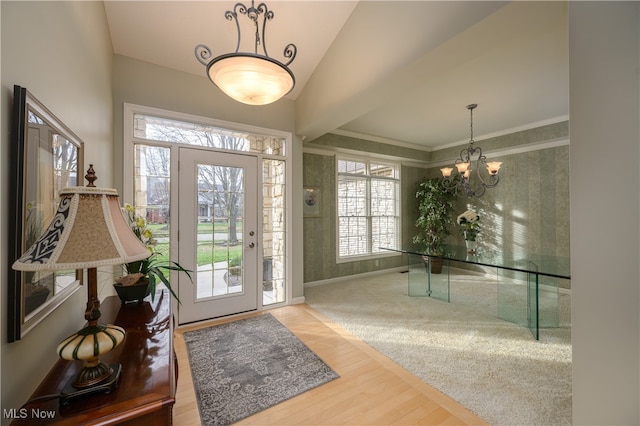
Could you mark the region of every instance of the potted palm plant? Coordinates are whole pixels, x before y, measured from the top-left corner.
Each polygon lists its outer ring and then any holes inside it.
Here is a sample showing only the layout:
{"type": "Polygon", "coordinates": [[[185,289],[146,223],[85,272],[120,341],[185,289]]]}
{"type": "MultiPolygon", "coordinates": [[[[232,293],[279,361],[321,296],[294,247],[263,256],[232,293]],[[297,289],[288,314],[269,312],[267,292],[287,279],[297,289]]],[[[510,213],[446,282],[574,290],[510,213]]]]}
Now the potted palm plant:
{"type": "Polygon", "coordinates": [[[442,259],[436,256],[444,254],[446,237],[451,235],[450,227],[453,223],[453,202],[455,198],[455,192],[444,187],[441,178],[425,178],[419,185],[419,190],[415,193],[418,204],[419,215],[415,223],[418,232],[413,238],[413,243],[430,256],[425,256],[425,262],[431,262],[431,273],[440,273],[442,269],[442,259]]]}
{"type": "Polygon", "coordinates": [[[189,271],[176,262],[161,259],[155,248],[157,242],[143,217],[137,214],[133,206],[126,204],[124,210],[131,229],[138,238],[150,251],[150,256],[145,259],[129,263],[124,265],[127,275],[117,279],[114,288],[123,302],[132,301],[140,301],[150,293],[153,299],[158,281],[162,282],[167,288],[175,299],[180,302],[178,297],[165,274],[165,271],[185,272],[191,281],[192,279],[189,271]]]}

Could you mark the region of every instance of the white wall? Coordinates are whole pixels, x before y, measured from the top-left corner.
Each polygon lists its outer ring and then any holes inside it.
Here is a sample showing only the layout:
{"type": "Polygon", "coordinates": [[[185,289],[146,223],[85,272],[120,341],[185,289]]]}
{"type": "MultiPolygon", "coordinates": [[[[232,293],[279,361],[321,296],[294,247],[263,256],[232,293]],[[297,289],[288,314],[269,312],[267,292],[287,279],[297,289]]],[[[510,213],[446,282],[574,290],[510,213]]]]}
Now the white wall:
{"type": "MultiPolygon", "coordinates": [[[[2,136],[0,140],[1,200],[8,200],[9,145],[14,84],[25,87],[85,142],[85,165],[94,162],[101,186],[112,186],[112,51],[104,9],[102,2],[22,2],[2,1],[1,28],[2,52],[1,73],[2,136]]],[[[28,398],[57,359],[55,348],[60,341],[83,325],[87,291],[82,288],[20,341],[6,344],[6,305],[8,264],[6,254],[8,250],[6,238],[1,238],[0,281],[2,305],[0,323],[2,337],[1,366],[1,409],[19,408],[28,398]]],[[[8,235],[8,206],[4,201],[0,206],[0,235],[8,235]]],[[[101,284],[101,293],[105,291],[105,280],[101,284]]],[[[3,419],[2,424],[8,423],[8,419],[3,419]]]]}
{"type": "Polygon", "coordinates": [[[573,423],[579,425],[638,425],[640,421],[640,308],[639,236],[640,200],[639,148],[640,134],[639,27],[640,15],[639,2],[569,2],[570,76],[570,139],[572,294],[573,385],[573,423]]]}

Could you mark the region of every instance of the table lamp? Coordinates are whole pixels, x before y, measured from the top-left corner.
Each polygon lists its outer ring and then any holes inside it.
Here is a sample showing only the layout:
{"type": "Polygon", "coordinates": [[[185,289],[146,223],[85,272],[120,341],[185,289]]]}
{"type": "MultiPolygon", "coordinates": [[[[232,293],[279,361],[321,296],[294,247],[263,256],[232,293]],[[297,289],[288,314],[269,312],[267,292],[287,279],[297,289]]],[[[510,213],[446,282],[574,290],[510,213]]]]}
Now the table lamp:
{"type": "Polygon", "coordinates": [[[121,371],[121,364],[108,365],[100,361],[99,357],[117,347],[125,339],[125,331],[119,326],[99,324],[100,304],[97,292],[97,267],[120,264],[141,260],[149,256],[150,252],[134,234],[127,223],[120,206],[117,191],[113,189],[95,187],[96,176],[91,164],[85,177],[90,183],[85,187],[65,187],[60,193],[61,200],[54,218],[43,234],[12,266],[14,270],[29,271],[49,271],[87,268],[87,283],[88,297],[85,317],[87,324],[84,328],[62,341],[57,348],[58,354],[62,359],[86,361],[85,365],[76,376],[70,379],[61,394],[61,402],[65,403],[71,398],[97,392],[109,392],[116,387],[121,371]]]}

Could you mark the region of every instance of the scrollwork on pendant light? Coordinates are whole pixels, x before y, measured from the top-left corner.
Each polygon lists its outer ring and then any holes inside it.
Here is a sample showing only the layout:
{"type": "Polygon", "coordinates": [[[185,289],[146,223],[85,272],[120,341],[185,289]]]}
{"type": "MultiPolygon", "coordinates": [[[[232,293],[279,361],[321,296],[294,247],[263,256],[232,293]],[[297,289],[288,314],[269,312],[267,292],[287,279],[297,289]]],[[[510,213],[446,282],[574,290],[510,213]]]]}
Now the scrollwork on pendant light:
{"type": "Polygon", "coordinates": [[[445,188],[463,192],[467,197],[482,196],[485,192],[486,188],[493,188],[498,184],[500,179],[498,175],[499,170],[502,163],[497,161],[488,162],[486,157],[482,152],[481,147],[474,147],[473,130],[473,111],[477,106],[477,104],[471,104],[466,107],[470,112],[470,137],[469,146],[460,152],[460,157],[456,159],[455,164],[458,174],[452,176],[453,168],[449,167],[445,167],[440,169],[443,176],[443,184],[445,188]],[[475,175],[477,182],[474,187],[471,182],[472,172],[472,163],[476,171],[475,175]],[[488,175],[483,179],[480,165],[485,167],[488,175]]]}
{"type": "Polygon", "coordinates": [[[284,48],[283,55],[288,61],[284,63],[269,56],[267,52],[265,38],[266,22],[274,18],[274,12],[268,9],[266,3],[260,3],[256,8],[252,0],[250,8],[241,3],[236,3],[233,10],[225,11],[225,18],[230,21],[235,21],[237,32],[237,44],[235,52],[220,55],[212,59],[212,52],[206,45],[200,44],[195,47],[195,55],[198,61],[207,67],[207,74],[211,81],[227,95],[237,101],[251,105],[264,105],[277,101],[291,91],[295,85],[295,76],[288,66],[296,58],[297,50],[295,44],[289,44],[284,48]],[[240,24],[238,20],[238,14],[247,16],[252,22],[255,28],[254,52],[239,52],[241,39],[240,24]],[[261,26],[259,19],[262,15],[263,20],[261,26]],[[263,53],[258,53],[259,44],[263,53]]]}

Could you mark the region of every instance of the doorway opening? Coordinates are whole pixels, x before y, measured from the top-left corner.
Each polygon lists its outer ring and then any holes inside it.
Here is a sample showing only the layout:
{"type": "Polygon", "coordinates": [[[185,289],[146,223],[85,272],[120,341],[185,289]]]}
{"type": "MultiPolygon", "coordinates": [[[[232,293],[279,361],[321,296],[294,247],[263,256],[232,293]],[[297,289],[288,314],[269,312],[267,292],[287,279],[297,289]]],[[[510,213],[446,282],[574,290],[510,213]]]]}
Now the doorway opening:
{"type": "MultiPolygon", "coordinates": [[[[182,306],[178,306],[179,311],[194,311],[185,302],[196,306],[205,305],[208,301],[240,294],[253,299],[249,310],[289,303],[291,298],[290,267],[287,261],[287,249],[290,245],[289,218],[290,167],[286,148],[291,142],[291,134],[127,104],[125,108],[124,179],[123,201],[130,203],[146,219],[158,242],[156,247],[167,260],[183,262],[191,256],[189,269],[204,277],[205,271],[210,277],[208,284],[204,278],[194,278],[193,285],[175,272],[171,273],[172,286],[177,282],[182,306]],[[247,226],[246,219],[253,216],[252,223],[247,226]],[[185,172],[191,167],[191,174],[185,172]]],[[[179,323],[233,314],[210,307],[194,318],[179,314],[179,323]]],[[[237,312],[247,310],[244,304],[237,312]]]]}

